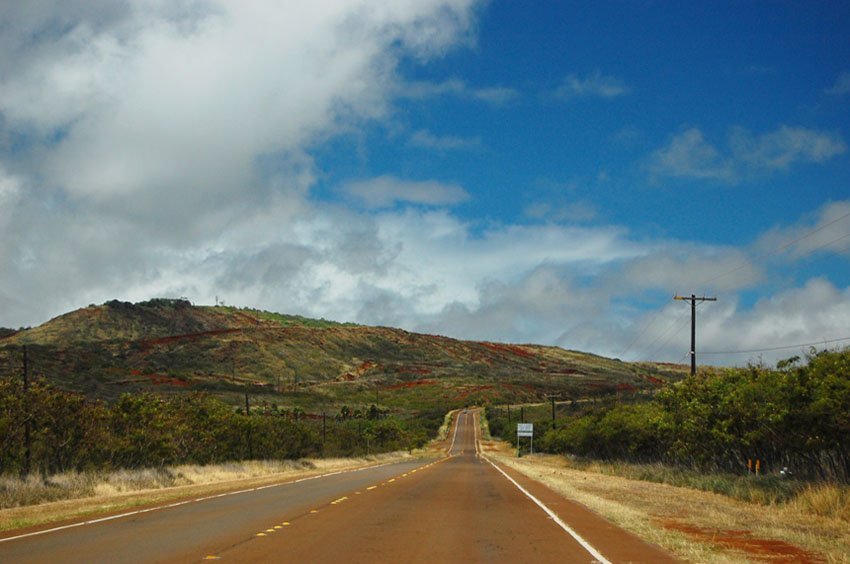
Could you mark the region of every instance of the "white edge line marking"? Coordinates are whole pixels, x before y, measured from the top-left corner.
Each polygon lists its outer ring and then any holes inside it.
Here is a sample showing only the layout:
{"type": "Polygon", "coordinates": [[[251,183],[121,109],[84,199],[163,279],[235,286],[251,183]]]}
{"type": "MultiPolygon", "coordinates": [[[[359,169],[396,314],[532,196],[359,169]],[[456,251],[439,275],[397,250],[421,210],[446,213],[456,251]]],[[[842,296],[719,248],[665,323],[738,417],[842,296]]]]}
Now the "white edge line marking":
{"type": "Polygon", "coordinates": [[[336,471],[300,479],[282,482],[270,485],[224,493],[211,496],[178,502],[119,514],[70,524],[5,538],[0,538],[0,543],[36,536],[82,526],[91,525],[131,516],[203,501],[216,498],[229,496],[252,492],[271,487],[275,487],[328,477],[340,474],[356,472],[378,468],[396,463],[397,462],[388,462],[378,465],[368,466],[347,470],[336,471]]]}
{"type": "Polygon", "coordinates": [[[479,457],[481,452],[479,435],[480,433],[480,412],[475,412],[473,415],[474,437],[474,442],[476,457],[479,457]],[[477,415],[479,416],[477,425],[475,417],[477,415]]]}
{"type": "Polygon", "coordinates": [[[448,454],[451,455],[454,448],[456,438],[459,425],[460,417],[461,413],[458,413],[455,422],[455,427],[452,442],[448,454]]]}
{"type": "Polygon", "coordinates": [[[494,463],[486,456],[482,457],[521,491],[525,495],[541,508],[546,513],[563,529],[571,536],[588,552],[602,564],[613,564],[608,560],[591,545],[561,519],[549,508],[524,488],[494,463]]]}

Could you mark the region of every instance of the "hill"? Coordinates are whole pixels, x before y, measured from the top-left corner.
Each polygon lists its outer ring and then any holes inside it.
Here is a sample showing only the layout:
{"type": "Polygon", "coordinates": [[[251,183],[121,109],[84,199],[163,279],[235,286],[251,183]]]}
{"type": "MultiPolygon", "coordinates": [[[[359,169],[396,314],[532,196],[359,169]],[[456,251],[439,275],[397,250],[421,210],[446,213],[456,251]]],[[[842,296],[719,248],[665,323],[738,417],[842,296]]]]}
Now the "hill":
{"type": "Polygon", "coordinates": [[[545,400],[546,394],[556,394],[565,399],[597,395],[650,391],[685,374],[683,367],[645,363],[630,363],[555,347],[466,341],[390,328],[338,323],[248,309],[219,306],[195,306],[186,300],[157,299],[134,304],[115,301],[70,312],[36,327],[0,336],[0,375],[20,377],[23,345],[27,346],[30,371],[61,388],[112,401],[126,391],[154,391],[168,395],[193,390],[209,392],[232,403],[242,402],[246,393],[256,402],[309,409],[375,404],[403,410],[489,403],[515,403],[545,400]]]}

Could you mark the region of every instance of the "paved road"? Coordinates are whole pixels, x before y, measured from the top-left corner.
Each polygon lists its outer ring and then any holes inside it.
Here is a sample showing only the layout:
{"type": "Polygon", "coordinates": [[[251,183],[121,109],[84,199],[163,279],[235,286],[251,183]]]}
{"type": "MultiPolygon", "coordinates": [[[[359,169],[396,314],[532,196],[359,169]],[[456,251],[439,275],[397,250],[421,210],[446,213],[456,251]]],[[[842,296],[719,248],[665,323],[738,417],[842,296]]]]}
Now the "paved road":
{"type": "Polygon", "coordinates": [[[207,559],[234,562],[635,562],[673,562],[671,558],[540,485],[507,469],[499,469],[478,452],[477,413],[471,411],[458,414],[448,456],[437,460],[400,463],[231,494],[22,538],[0,541],[0,562],[195,562],[207,559]]]}

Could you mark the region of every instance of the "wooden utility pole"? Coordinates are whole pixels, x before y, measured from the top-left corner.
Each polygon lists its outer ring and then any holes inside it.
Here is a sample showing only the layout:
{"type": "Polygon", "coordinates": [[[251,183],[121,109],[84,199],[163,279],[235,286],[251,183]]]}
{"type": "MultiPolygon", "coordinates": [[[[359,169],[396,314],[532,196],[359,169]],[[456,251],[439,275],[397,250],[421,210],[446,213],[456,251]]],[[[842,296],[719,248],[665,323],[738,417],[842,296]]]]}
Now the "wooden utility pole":
{"type": "Polygon", "coordinates": [[[23,345],[23,391],[24,419],[24,439],[25,443],[24,464],[21,474],[25,477],[29,475],[31,471],[31,410],[29,396],[29,383],[28,374],[29,370],[28,363],[28,353],[27,346],[23,345]]]}
{"type": "Polygon", "coordinates": [[[556,405],[555,403],[557,395],[555,394],[545,394],[551,401],[552,426],[552,429],[556,429],[556,405]]]}
{"type": "Polygon", "coordinates": [[[693,377],[696,373],[696,302],[717,301],[717,297],[698,297],[693,294],[690,297],[674,296],[674,300],[689,301],[691,305],[691,346],[690,350],[691,362],[691,368],[690,373],[693,377]]]}

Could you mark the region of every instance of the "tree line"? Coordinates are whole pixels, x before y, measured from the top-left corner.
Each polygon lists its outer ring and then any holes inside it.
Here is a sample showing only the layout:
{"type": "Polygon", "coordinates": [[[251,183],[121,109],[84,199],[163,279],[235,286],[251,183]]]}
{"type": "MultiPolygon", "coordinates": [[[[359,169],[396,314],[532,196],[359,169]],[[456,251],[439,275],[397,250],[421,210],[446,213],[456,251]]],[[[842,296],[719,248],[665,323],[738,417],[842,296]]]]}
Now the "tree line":
{"type": "Polygon", "coordinates": [[[19,380],[4,377],[0,382],[0,474],[39,472],[46,475],[71,470],[105,470],[123,468],[158,467],[183,463],[206,464],[248,459],[291,459],[315,456],[350,456],[414,448],[422,445],[434,435],[442,420],[442,413],[425,413],[415,418],[397,418],[376,407],[353,411],[346,407],[340,413],[326,417],[308,417],[301,410],[251,409],[249,414],[205,393],[192,393],[163,397],[151,393],[125,394],[112,404],[58,389],[39,379],[30,383],[26,392],[19,380]]]}
{"type": "MultiPolygon", "coordinates": [[[[651,400],[629,404],[610,402],[606,405],[589,407],[557,419],[554,428],[546,413],[538,410],[530,420],[535,423],[535,450],[600,459],[642,463],[658,462],[705,471],[745,473],[757,459],[765,472],[777,472],[785,467],[798,478],[850,482],[850,348],[842,351],[812,351],[802,360],[798,357],[779,362],[775,369],[761,365],[719,370],[685,379],[662,390],[651,400]]],[[[516,427],[508,424],[505,409],[488,409],[491,433],[516,443],[516,427]]]]}

